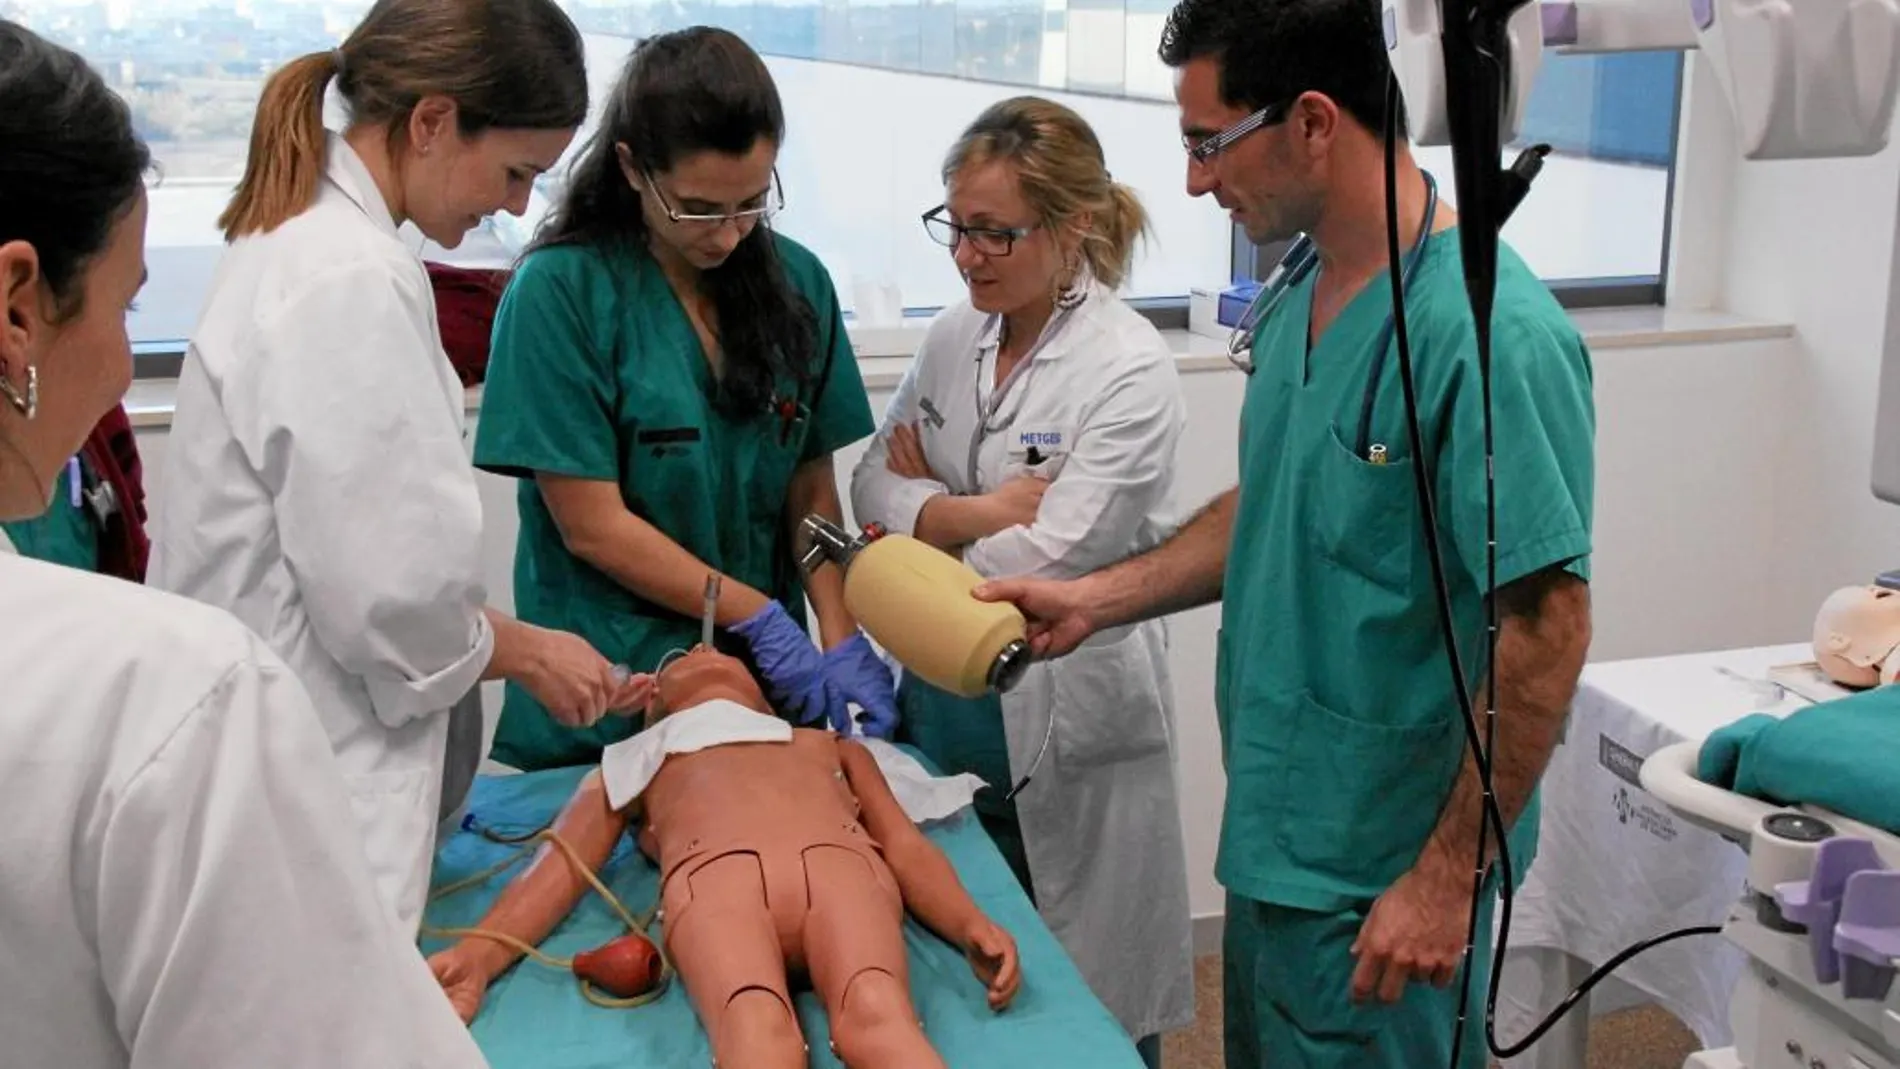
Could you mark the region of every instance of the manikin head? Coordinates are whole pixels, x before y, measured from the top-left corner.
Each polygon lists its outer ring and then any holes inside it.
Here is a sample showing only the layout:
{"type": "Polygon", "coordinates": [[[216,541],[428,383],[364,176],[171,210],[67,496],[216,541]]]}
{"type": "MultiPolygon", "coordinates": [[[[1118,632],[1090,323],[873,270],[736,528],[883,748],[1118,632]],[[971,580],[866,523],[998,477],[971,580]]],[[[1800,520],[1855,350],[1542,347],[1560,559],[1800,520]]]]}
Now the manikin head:
{"type": "MultiPolygon", "coordinates": [[[[1174,70],[1181,131],[1189,151],[1186,189],[1194,197],[1211,195],[1256,244],[1265,245],[1319,230],[1334,184],[1382,174],[1385,91],[1390,71],[1376,5],[1365,0],[1180,0],[1167,21],[1159,57],[1174,70]],[[1235,128],[1260,112],[1259,125],[1244,133],[1235,128]]],[[[1397,123],[1404,129],[1402,104],[1397,123]]]]}
{"type": "Polygon", "coordinates": [[[1825,601],[1815,622],[1814,647],[1818,665],[1835,682],[1848,687],[1864,688],[1894,683],[1900,676],[1900,605],[1900,592],[1869,586],[1840,588],[1825,601]]]}
{"type": "Polygon", "coordinates": [[[768,715],[773,711],[749,669],[738,659],[704,646],[700,646],[665,665],[658,674],[646,710],[645,726],[650,728],[673,712],[715,700],[724,699],[768,715]]]}

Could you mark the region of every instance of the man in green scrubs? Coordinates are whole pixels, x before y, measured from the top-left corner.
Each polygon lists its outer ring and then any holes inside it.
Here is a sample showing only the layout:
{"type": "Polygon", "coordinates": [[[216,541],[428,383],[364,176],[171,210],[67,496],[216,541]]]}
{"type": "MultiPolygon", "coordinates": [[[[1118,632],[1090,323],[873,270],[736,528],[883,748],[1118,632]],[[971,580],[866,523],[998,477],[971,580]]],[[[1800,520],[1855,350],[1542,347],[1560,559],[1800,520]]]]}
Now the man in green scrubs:
{"type": "MultiPolygon", "coordinates": [[[[803,465],[871,434],[876,427],[832,282],[816,256],[789,239],[773,234],[790,285],[816,312],[818,372],[800,393],[788,380],[780,384],[778,410],[763,418],[737,419],[715,405],[713,373],[691,323],[654,258],[639,248],[566,245],[543,248],[525,259],[499,306],[474,458],[486,470],[522,477],[518,492],[520,527],[514,582],[517,615],[526,621],[579,634],[611,659],[649,673],[669,651],[689,649],[699,641],[700,620],[645,600],[571,549],[535,478],[536,472],[617,484],[626,508],[711,568],[778,601],[802,625],[806,598],[790,543],[793,474],[803,465]]],[[[638,720],[610,717],[583,731],[560,726],[523,689],[509,686],[493,749],[494,760],[525,769],[585,763],[638,728],[638,720]]]]}
{"type": "MultiPolygon", "coordinates": [[[[1388,65],[1374,5],[1363,0],[1182,0],[1171,17],[1161,56],[1175,69],[1192,193],[1213,196],[1260,245],[1308,233],[1320,251],[1320,268],[1289,291],[1255,333],[1240,432],[1240,481],[1156,550],[1070,584],[995,583],[980,593],[1022,605],[1045,655],[1061,655],[1094,630],[1221,600],[1216,695],[1228,789],[1215,874],[1228,890],[1225,949],[1228,1069],[1328,1069],[1445,1066],[1451,1057],[1483,801],[1445,653],[1395,353],[1374,366],[1392,308],[1388,276],[1382,125],[1388,65]]],[[[1588,596],[1594,428],[1590,357],[1573,324],[1532,271],[1506,247],[1499,258],[1492,365],[1499,618],[1494,789],[1508,825],[1512,876],[1520,880],[1535,853],[1537,781],[1555,744],[1590,641],[1588,596]]],[[[1401,141],[1397,153],[1401,250],[1419,250],[1406,306],[1421,426],[1463,671],[1481,687],[1485,677],[1486,489],[1481,380],[1453,209],[1438,203],[1428,230],[1429,182],[1401,141]]],[[[1478,1069],[1488,1061],[1483,1027],[1494,875],[1487,890],[1460,1066],[1478,1069]]]]}

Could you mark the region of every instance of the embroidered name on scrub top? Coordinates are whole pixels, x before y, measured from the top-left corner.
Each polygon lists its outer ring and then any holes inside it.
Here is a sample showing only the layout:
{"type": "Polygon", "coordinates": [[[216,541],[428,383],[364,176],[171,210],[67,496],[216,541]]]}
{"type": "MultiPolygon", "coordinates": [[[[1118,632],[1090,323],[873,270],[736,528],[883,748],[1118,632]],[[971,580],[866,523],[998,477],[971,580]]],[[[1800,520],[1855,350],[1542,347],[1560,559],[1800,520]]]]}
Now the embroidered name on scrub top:
{"type": "Polygon", "coordinates": [[[682,446],[701,441],[701,431],[695,427],[678,427],[639,431],[636,439],[639,447],[651,447],[651,455],[656,459],[671,456],[683,456],[689,451],[682,446]]]}

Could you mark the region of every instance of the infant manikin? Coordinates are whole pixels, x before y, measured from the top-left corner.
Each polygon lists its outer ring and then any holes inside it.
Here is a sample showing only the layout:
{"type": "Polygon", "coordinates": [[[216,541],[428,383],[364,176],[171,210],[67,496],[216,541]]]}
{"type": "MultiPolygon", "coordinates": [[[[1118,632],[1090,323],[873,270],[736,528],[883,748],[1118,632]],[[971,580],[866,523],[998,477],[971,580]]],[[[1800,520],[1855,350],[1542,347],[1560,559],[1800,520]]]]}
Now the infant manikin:
{"type": "MultiPolygon", "coordinates": [[[[965,953],[994,1010],[1013,1000],[1019,981],[1015,941],[980,912],[949,863],[900,805],[870,748],[825,730],[795,729],[775,718],[747,668],[732,658],[701,647],[665,668],[656,681],[646,732],[611,748],[556,820],[554,831],[591,870],[603,865],[630,822],[638,819],[638,843],[659,868],[665,947],[709,1037],[716,1066],[803,1069],[808,1054],[792,1004],[789,976],[807,976],[825,1006],[836,1052],[850,1069],[940,1069],[944,1064],[923,1033],[910,997],[902,923],[906,913],[965,953]],[[678,730],[665,723],[675,709],[683,714],[678,730]]],[[[545,849],[503,892],[478,928],[537,945],[571,911],[588,886],[560,854],[545,849]]],[[[487,986],[520,956],[503,943],[473,937],[430,959],[465,1020],[473,1020],[487,986]]]]}
{"type": "Polygon", "coordinates": [[[1900,592],[1872,586],[1855,586],[1837,590],[1824,603],[1816,619],[1813,644],[1818,665],[1829,678],[1842,686],[1860,689],[1893,684],[1900,675],[1900,601],[1900,592]]]}

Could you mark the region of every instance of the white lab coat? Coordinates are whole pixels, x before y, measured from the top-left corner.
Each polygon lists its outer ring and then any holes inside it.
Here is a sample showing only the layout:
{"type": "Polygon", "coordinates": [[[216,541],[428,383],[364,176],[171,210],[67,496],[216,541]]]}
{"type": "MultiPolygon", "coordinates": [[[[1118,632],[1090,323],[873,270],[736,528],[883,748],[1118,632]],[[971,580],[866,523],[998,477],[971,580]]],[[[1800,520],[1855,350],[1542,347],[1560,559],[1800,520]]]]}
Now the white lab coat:
{"type": "Polygon", "coordinates": [[[329,742],[303,689],[277,656],[247,629],[221,611],[114,579],[0,554],[0,844],[0,1065],[65,1069],[336,1069],[343,1066],[478,1069],[486,1064],[407,934],[396,928],[370,877],[329,742]]]}
{"type": "MultiPolygon", "coordinates": [[[[1159,543],[1175,526],[1171,484],[1186,411],[1172,354],[1152,324],[1097,284],[1080,306],[1046,330],[1042,346],[1022,364],[994,414],[970,472],[971,443],[993,392],[999,321],[960,303],[935,319],[852,480],[853,518],[910,535],[922,505],[935,494],[985,493],[1027,469],[1054,476],[1033,526],[1008,529],[965,547],[964,560],[986,577],[1075,578],[1159,543]],[[905,480],[886,468],[890,427],[916,422],[935,480],[905,480]]],[[[1153,621],[1104,633],[1067,658],[1034,664],[1002,701],[1012,777],[1027,772],[1054,718],[1048,754],[1016,802],[1039,911],[1099,997],[1135,1039],[1185,1026],[1194,1019],[1191,930],[1165,623],[1153,621]]]]}
{"type": "Polygon", "coordinates": [[[368,171],[344,141],[331,134],[326,174],[313,208],[268,235],[245,237],[227,250],[184,362],[166,460],[167,501],[157,514],[149,583],[231,611],[270,643],[307,687],[341,763],[376,881],[406,930],[416,931],[425,904],[441,794],[449,709],[475,688],[493,652],[481,567],[482,510],[464,439],[464,391],[441,345],[432,290],[423,264],[405,247],[368,171]]]}

